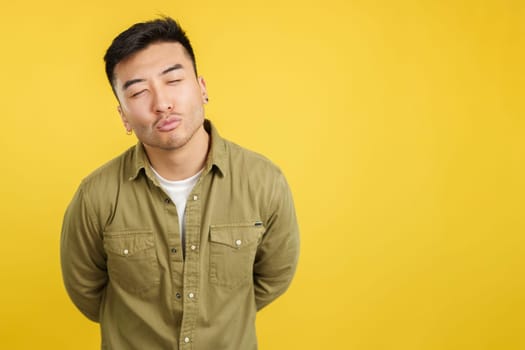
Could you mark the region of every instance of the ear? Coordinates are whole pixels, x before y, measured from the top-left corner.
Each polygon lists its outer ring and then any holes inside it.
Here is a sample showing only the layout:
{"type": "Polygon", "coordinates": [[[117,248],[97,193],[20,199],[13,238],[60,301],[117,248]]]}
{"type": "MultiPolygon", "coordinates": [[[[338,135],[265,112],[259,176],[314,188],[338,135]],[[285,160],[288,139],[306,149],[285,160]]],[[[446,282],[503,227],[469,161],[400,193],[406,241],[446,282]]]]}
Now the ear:
{"type": "Polygon", "coordinates": [[[132,129],[120,105],[116,107],[121,118],[121,120],[127,132],[131,132],[132,129]]]}
{"type": "Polygon", "coordinates": [[[202,103],[204,104],[208,103],[208,99],[209,99],[206,86],[206,83],[203,77],[199,75],[198,80],[201,91],[201,95],[202,103]]]}

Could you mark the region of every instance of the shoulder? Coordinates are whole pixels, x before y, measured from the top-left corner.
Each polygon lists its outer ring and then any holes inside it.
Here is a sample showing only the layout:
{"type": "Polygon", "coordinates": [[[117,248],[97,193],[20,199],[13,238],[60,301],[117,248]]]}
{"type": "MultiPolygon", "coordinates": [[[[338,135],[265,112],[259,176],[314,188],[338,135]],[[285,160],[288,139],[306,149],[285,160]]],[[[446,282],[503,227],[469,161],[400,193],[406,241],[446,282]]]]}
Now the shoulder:
{"type": "Polygon", "coordinates": [[[211,145],[210,156],[213,163],[218,166],[224,176],[229,174],[233,177],[241,176],[245,179],[254,176],[274,177],[278,176],[282,176],[281,170],[269,159],[265,156],[241,146],[234,142],[220,136],[217,129],[209,120],[205,120],[204,127],[211,137],[211,145]]]}
{"type": "Polygon", "coordinates": [[[93,171],[82,180],[68,208],[68,218],[76,220],[83,215],[99,230],[102,230],[111,218],[115,210],[118,197],[122,190],[125,179],[129,179],[129,169],[134,169],[134,158],[135,148],[131,147],[120,155],[107,162],[93,171]]]}
{"type": "Polygon", "coordinates": [[[241,173],[245,175],[251,175],[255,176],[257,175],[267,177],[282,177],[282,169],[267,157],[257,152],[248,149],[228,140],[225,140],[226,147],[228,151],[229,162],[232,173],[241,173]]]}
{"type": "Polygon", "coordinates": [[[80,189],[86,194],[90,193],[91,194],[96,193],[101,194],[111,192],[115,190],[120,182],[122,182],[127,170],[132,166],[136,151],[135,146],[131,147],[121,154],[102,165],[93,171],[83,179],[80,185],[80,189]]]}

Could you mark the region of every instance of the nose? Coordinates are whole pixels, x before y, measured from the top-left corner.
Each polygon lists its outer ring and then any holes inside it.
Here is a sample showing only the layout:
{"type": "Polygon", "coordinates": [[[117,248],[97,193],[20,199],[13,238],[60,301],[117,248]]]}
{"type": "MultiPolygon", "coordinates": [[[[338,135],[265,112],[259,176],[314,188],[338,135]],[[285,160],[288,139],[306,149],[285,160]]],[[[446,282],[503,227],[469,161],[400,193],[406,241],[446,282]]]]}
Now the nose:
{"type": "Polygon", "coordinates": [[[154,91],[153,108],[155,112],[160,114],[170,112],[173,108],[173,103],[169,95],[161,89],[157,89],[154,91]]]}

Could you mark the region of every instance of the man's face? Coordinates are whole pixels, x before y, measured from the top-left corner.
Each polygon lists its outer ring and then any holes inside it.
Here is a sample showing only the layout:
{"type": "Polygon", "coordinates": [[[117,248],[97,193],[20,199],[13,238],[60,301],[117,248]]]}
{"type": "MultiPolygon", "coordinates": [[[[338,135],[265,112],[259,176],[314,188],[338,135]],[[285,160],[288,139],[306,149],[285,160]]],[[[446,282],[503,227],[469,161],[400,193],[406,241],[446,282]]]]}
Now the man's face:
{"type": "Polygon", "coordinates": [[[163,42],[152,44],[117,64],[114,71],[115,75],[115,88],[120,105],[119,112],[126,129],[134,131],[147,150],[152,148],[167,150],[179,149],[187,144],[198,129],[202,126],[204,119],[204,109],[203,105],[207,99],[205,83],[202,77],[196,78],[192,62],[181,44],[172,42],[163,42]]]}

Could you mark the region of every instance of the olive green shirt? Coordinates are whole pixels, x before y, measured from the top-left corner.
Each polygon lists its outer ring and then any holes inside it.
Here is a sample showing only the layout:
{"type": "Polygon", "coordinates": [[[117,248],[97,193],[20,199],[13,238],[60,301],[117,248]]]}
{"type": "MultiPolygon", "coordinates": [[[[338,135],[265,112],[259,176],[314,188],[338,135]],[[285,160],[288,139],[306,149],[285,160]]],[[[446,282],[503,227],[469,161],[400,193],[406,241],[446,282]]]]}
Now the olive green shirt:
{"type": "Polygon", "coordinates": [[[84,315],[101,325],[102,349],[121,350],[191,349],[196,350],[251,350],[257,348],[255,325],[256,312],[274,300],[287,289],[295,272],[299,250],[299,235],[291,192],[281,171],[267,159],[220,137],[210,122],[206,120],[205,127],[211,137],[210,148],[205,167],[187,202],[185,213],[186,247],[182,248],[176,207],[161,188],[151,169],[143,145],[139,143],[97,170],[83,180],[65,213],[61,239],[61,264],[65,286],[73,302],[84,315]]]}

